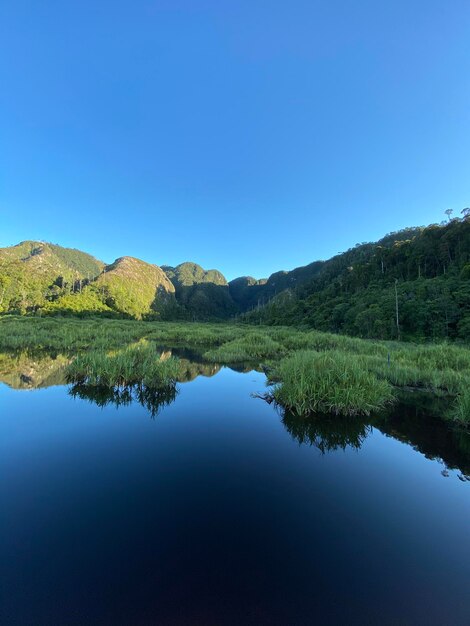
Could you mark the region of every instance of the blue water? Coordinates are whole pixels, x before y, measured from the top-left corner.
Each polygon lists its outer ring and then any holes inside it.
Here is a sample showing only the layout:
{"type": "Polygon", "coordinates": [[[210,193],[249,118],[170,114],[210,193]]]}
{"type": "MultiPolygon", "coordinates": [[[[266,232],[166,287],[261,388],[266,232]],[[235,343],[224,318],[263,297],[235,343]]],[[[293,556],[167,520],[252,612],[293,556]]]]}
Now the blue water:
{"type": "Polygon", "coordinates": [[[17,391],[0,384],[0,623],[41,625],[70,624],[195,625],[254,624],[292,625],[315,624],[470,624],[470,482],[463,482],[462,469],[425,456],[416,445],[400,441],[369,425],[359,449],[351,446],[322,453],[315,445],[301,444],[286,427],[278,410],[249,394],[264,391],[264,376],[254,371],[244,375],[225,368],[211,378],[201,377],[180,385],[176,400],[152,419],[148,411],[136,403],[117,409],[70,397],[67,386],[17,391]]]}

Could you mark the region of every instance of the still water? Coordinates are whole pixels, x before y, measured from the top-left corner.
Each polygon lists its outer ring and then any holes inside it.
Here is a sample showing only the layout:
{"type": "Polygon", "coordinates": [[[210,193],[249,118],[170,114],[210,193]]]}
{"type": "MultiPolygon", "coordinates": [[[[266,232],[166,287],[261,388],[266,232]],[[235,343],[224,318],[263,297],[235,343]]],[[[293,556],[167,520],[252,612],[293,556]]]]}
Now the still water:
{"type": "Polygon", "coordinates": [[[0,623],[42,625],[70,624],[195,625],[425,624],[470,625],[470,482],[464,480],[470,469],[470,439],[412,409],[398,407],[390,418],[366,422],[329,419],[304,420],[282,415],[272,406],[250,395],[265,390],[264,374],[195,366],[175,397],[163,399],[160,407],[128,397],[117,407],[112,398],[97,398],[83,390],[74,393],[56,377],[34,389],[29,374],[0,385],[0,623]]]}

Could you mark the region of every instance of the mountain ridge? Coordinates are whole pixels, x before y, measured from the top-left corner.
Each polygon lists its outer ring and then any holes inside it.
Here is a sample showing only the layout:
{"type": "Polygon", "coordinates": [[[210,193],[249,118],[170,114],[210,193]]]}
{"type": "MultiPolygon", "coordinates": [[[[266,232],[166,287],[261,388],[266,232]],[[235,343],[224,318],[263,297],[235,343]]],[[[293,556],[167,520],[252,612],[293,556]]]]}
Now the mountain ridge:
{"type": "Polygon", "coordinates": [[[468,211],[463,217],[424,227],[414,227],[387,234],[376,242],[359,244],[325,261],[315,261],[288,271],[278,271],[263,279],[243,275],[230,281],[217,269],[207,270],[197,263],[187,261],[174,266],[153,264],[131,256],[123,256],[107,265],[86,252],[46,242],[27,240],[0,250],[0,313],[57,313],[119,315],[141,319],[172,319],[205,320],[228,319],[239,315],[247,322],[278,324],[303,324],[323,330],[383,338],[396,338],[400,330],[409,335],[417,330],[419,336],[466,337],[470,332],[470,294],[467,301],[470,273],[470,216],[468,211]],[[402,316],[400,328],[394,328],[395,281],[402,316]],[[417,318],[427,317],[419,307],[420,302],[428,312],[434,307],[434,321],[417,322],[417,318]],[[437,310],[430,294],[441,303],[437,310]]]}

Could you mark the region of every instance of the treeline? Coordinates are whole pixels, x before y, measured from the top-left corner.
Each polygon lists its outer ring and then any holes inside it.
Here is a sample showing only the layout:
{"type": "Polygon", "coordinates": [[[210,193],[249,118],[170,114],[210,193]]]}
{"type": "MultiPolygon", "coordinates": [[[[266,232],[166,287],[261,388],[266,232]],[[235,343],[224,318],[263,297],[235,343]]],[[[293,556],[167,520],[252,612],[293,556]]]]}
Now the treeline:
{"type": "Polygon", "coordinates": [[[243,316],[247,321],[274,324],[299,324],[326,331],[344,333],[368,338],[391,339],[470,339],[470,210],[465,209],[462,218],[451,219],[445,224],[409,229],[388,235],[378,242],[361,244],[327,261],[312,280],[274,298],[265,306],[257,308],[243,316]]]}

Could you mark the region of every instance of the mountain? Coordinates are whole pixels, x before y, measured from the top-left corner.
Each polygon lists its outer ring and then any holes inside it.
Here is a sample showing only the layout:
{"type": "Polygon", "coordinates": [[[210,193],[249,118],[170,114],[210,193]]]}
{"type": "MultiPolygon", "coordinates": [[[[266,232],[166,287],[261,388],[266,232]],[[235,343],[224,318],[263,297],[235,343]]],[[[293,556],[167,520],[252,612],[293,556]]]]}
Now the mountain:
{"type": "Polygon", "coordinates": [[[168,277],[173,283],[178,304],[182,306],[186,313],[186,317],[190,319],[211,319],[215,318],[226,319],[232,316],[237,312],[237,308],[231,296],[228,283],[222,273],[217,270],[206,270],[196,263],[185,262],[175,267],[167,266],[161,266],[168,277]]]}
{"type": "Polygon", "coordinates": [[[276,272],[266,279],[258,280],[247,275],[228,282],[219,270],[206,270],[196,263],[185,262],[175,267],[153,265],[132,257],[121,257],[109,266],[83,252],[41,242],[28,241],[9,248],[0,248],[0,312],[127,316],[139,319],[178,319],[205,320],[228,319],[239,316],[248,323],[293,324],[321,330],[373,338],[389,339],[404,338],[411,339],[440,338],[470,340],[470,210],[463,210],[463,218],[455,218],[443,224],[407,229],[387,235],[375,243],[363,243],[326,261],[317,261],[290,271],[276,272]]]}
{"type": "Polygon", "coordinates": [[[256,280],[252,277],[242,277],[232,280],[229,284],[230,293],[240,312],[244,312],[250,309],[267,304],[272,298],[288,289],[294,289],[307,282],[317,275],[323,266],[323,262],[317,261],[308,265],[296,268],[290,271],[279,271],[274,273],[267,279],[256,280]]]}
{"type": "Polygon", "coordinates": [[[68,313],[122,315],[138,319],[160,316],[173,310],[176,306],[173,285],[161,268],[132,257],[125,256],[118,259],[113,263],[104,267],[103,271],[94,279],[75,292],[64,294],[45,307],[46,312],[62,311],[68,313]]]}
{"type": "Polygon", "coordinates": [[[30,313],[39,310],[49,313],[62,312],[68,314],[118,314],[139,318],[157,315],[163,318],[191,319],[196,320],[227,319],[270,301],[276,294],[300,285],[314,275],[321,263],[317,262],[288,272],[277,272],[266,279],[257,280],[250,277],[241,277],[228,283],[222,272],[214,269],[206,270],[196,263],[186,262],[174,267],[152,265],[132,257],[121,257],[109,266],[83,252],[48,243],[29,241],[11,247],[0,249],[0,312],[30,313]]]}
{"type": "Polygon", "coordinates": [[[136,258],[126,256],[117,259],[114,263],[105,267],[103,271],[94,282],[94,287],[102,292],[104,302],[111,310],[139,318],[160,310],[174,301],[175,288],[161,268],[155,265],[147,263],[136,258]]]}
{"type": "Polygon", "coordinates": [[[191,262],[184,262],[175,267],[164,265],[163,264],[162,269],[170,279],[176,287],[191,286],[195,284],[209,283],[221,286],[227,286],[227,282],[223,274],[217,270],[205,270],[198,264],[191,262]]]}
{"type": "Polygon", "coordinates": [[[262,298],[261,294],[262,288],[266,283],[268,279],[262,279],[258,280],[250,276],[241,276],[229,282],[229,292],[239,311],[243,312],[255,307],[258,304],[262,302],[262,298]]]}
{"type": "Polygon", "coordinates": [[[104,267],[104,263],[86,253],[74,249],[64,248],[53,244],[34,241],[24,241],[14,246],[0,249],[0,312],[9,311],[25,312],[37,309],[43,305],[66,287],[71,288],[78,282],[88,281],[100,274],[104,267]]]}
{"type": "Polygon", "coordinates": [[[245,315],[246,321],[271,324],[299,324],[321,330],[373,338],[394,339],[399,337],[411,339],[438,338],[470,340],[470,210],[460,219],[454,219],[444,224],[408,229],[388,235],[377,242],[361,244],[323,263],[311,280],[284,291],[256,310],[245,315]]]}

